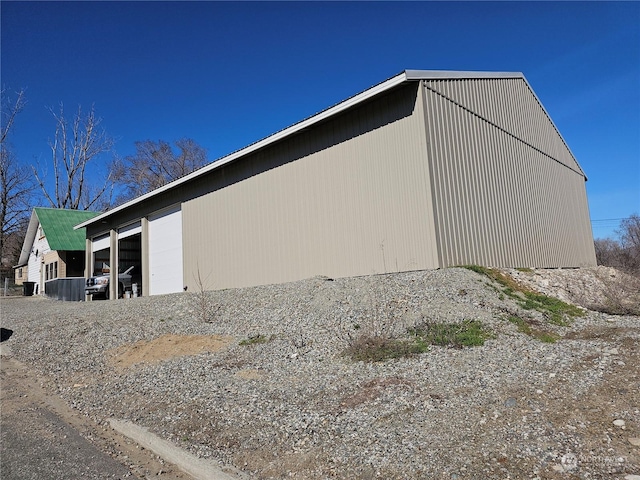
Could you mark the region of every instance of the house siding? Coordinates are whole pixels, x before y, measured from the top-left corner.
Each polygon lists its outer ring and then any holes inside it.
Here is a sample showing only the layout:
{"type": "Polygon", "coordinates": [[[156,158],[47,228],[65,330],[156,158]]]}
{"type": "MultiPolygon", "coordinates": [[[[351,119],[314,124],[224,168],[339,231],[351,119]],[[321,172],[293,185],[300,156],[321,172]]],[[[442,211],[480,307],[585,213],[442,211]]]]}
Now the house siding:
{"type": "Polygon", "coordinates": [[[27,265],[15,268],[15,272],[14,281],[16,285],[21,285],[25,282],[23,281],[28,281],[28,267],[27,265]]]}
{"type": "Polygon", "coordinates": [[[44,293],[44,276],[42,272],[44,256],[50,252],[50,248],[46,237],[37,235],[36,236],[28,261],[28,281],[34,282],[39,286],[38,293],[44,293]],[[38,255],[35,254],[37,251],[38,255]]]}
{"type": "Polygon", "coordinates": [[[57,278],[62,278],[61,271],[60,272],[61,264],[60,257],[57,251],[48,251],[44,256],[44,261],[42,265],[45,270],[43,278],[46,280],[44,281],[51,280],[57,278]],[[46,269],[54,262],[58,262],[55,271],[55,277],[51,278],[47,278],[47,273],[46,269]]]}

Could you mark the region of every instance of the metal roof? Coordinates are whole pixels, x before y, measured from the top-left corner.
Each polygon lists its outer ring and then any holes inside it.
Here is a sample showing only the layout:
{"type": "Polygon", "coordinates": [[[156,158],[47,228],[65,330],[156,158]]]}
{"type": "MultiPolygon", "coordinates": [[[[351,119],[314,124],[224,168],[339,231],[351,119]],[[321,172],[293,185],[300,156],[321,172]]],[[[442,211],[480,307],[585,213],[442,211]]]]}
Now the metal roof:
{"type": "Polygon", "coordinates": [[[422,80],[445,79],[476,79],[499,78],[519,78],[524,79],[523,73],[519,72],[492,72],[470,71],[444,71],[422,70],[406,70],[402,73],[406,74],[407,80],[422,80]]]}
{"type": "Polygon", "coordinates": [[[530,90],[559,134],[558,130],[546,111],[521,72],[497,72],[463,71],[411,70],[404,71],[345,100],[273,134],[216,160],[201,168],[176,180],[123,204],[96,217],[79,224],[74,228],[78,229],[102,220],[116,213],[142,202],[147,199],[179,186],[191,180],[223,166],[322,121],[401,84],[413,81],[441,79],[474,79],[507,78],[519,78],[525,81],[530,90]]]}
{"type": "Polygon", "coordinates": [[[86,244],[86,238],[84,229],[77,229],[73,227],[81,222],[86,222],[99,215],[99,212],[76,210],[36,207],[33,210],[27,230],[27,233],[22,248],[18,266],[26,264],[38,230],[38,225],[42,226],[43,232],[51,250],[64,251],[84,251],[86,244]]]}

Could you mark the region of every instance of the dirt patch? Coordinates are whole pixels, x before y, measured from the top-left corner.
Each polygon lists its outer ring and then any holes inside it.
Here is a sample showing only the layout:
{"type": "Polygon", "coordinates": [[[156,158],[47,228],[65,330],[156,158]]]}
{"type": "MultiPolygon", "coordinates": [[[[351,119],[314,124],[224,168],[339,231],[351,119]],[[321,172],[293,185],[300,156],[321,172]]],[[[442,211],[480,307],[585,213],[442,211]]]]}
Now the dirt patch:
{"type": "Polygon", "coordinates": [[[184,335],[166,334],[149,341],[139,341],[135,343],[121,346],[107,352],[110,364],[118,369],[125,369],[138,364],[155,364],[176,357],[195,355],[205,352],[215,352],[223,350],[233,341],[233,337],[217,335],[208,336],[204,335],[184,335]]]}

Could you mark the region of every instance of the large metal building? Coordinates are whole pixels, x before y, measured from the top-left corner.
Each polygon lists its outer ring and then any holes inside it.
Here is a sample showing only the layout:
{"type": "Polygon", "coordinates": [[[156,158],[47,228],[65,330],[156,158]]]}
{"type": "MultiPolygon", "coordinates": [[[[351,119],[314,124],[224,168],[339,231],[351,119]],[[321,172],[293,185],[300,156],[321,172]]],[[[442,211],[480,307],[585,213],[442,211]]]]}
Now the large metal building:
{"type": "Polygon", "coordinates": [[[205,288],[214,289],[286,282],[321,275],[340,277],[436,268],[467,264],[506,267],[579,267],[596,265],[585,186],[586,176],[522,73],[416,71],[407,70],[326,110],[221,159],[193,173],[79,225],[87,230],[87,263],[89,272],[97,261],[106,259],[121,270],[138,263],[142,271],[142,293],[149,295],[205,288]]]}

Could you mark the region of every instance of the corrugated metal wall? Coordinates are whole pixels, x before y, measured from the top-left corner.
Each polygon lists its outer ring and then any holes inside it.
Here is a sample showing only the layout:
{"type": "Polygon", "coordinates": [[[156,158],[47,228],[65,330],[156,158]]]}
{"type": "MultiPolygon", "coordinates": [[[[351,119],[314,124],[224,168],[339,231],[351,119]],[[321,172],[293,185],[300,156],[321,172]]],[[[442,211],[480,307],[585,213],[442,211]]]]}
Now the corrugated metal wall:
{"type": "Polygon", "coordinates": [[[585,179],[571,154],[525,82],[519,79],[484,79],[480,80],[431,80],[423,82],[426,122],[438,248],[440,266],[468,264],[520,267],[571,267],[595,265],[595,256],[586,196],[585,179]]]}
{"type": "Polygon", "coordinates": [[[562,163],[579,173],[583,173],[567,146],[526,82],[520,78],[488,78],[484,79],[449,80],[443,81],[425,81],[424,84],[427,89],[440,94],[469,112],[502,129],[526,143],[540,150],[555,160],[562,163]]]}
{"type": "Polygon", "coordinates": [[[420,85],[414,83],[400,88],[313,128],[222,168],[206,181],[214,191],[183,204],[185,281],[190,290],[197,287],[198,271],[206,289],[284,282],[320,275],[338,277],[437,267],[430,187],[421,96],[416,94],[420,85]]]}
{"type": "MultiPolygon", "coordinates": [[[[291,281],[318,275],[340,277],[471,264],[494,266],[570,267],[596,265],[587,203],[584,174],[524,79],[514,78],[427,80],[402,85],[314,126],[207,173],[110,218],[109,223],[87,227],[88,236],[130,223],[169,205],[182,203],[184,280],[189,290],[226,288],[291,281]]],[[[143,226],[142,256],[148,255],[146,230],[143,226]]],[[[143,258],[146,286],[149,276],[143,258]]]]}

